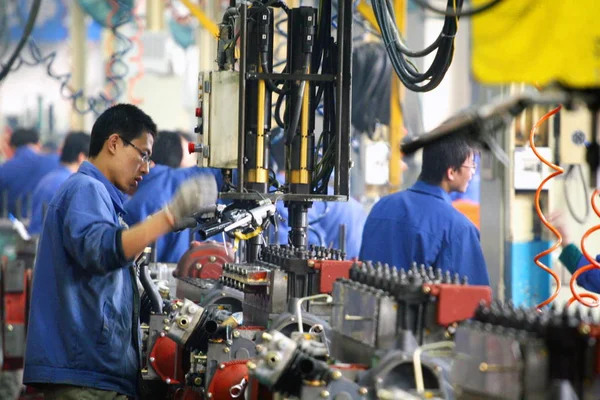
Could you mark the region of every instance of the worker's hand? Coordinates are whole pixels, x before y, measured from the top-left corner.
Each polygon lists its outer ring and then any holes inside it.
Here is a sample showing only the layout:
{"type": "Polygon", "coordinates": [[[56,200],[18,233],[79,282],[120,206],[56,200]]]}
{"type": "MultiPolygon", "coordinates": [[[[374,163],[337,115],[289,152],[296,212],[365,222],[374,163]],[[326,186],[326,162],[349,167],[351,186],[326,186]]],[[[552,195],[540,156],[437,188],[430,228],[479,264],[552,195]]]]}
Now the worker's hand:
{"type": "Polygon", "coordinates": [[[182,184],[169,205],[166,207],[167,213],[171,215],[173,219],[172,226],[177,227],[187,220],[186,218],[205,211],[207,208],[214,207],[218,196],[217,184],[213,175],[206,174],[189,179],[182,184]]]}
{"type": "Polygon", "coordinates": [[[562,211],[555,211],[549,214],[548,221],[553,226],[554,226],[561,235],[562,237],[562,241],[561,246],[564,247],[571,243],[568,229],[566,227],[566,223],[564,215],[562,211]]]}

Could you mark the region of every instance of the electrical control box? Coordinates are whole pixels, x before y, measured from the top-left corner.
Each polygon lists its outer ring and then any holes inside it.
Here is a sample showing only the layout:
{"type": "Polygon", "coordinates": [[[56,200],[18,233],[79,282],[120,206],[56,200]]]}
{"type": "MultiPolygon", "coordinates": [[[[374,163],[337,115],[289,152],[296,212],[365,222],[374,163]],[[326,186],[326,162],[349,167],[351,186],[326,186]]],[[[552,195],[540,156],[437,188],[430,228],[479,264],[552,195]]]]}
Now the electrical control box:
{"type": "Polygon", "coordinates": [[[579,164],[583,164],[586,160],[586,142],[592,142],[591,121],[591,114],[587,108],[583,107],[573,111],[569,111],[564,109],[560,111],[560,124],[559,151],[560,165],[579,164]]]}
{"type": "MultiPolygon", "coordinates": [[[[516,147],[514,153],[514,190],[536,190],[544,179],[553,171],[540,161],[533,151],[531,147],[516,147]]],[[[537,151],[548,161],[552,162],[552,149],[549,147],[536,147],[537,151]]],[[[547,190],[552,183],[550,180],[542,189],[547,190]]]]}
{"type": "Polygon", "coordinates": [[[239,121],[238,117],[239,103],[239,73],[235,71],[212,71],[200,73],[198,83],[198,108],[195,112],[199,122],[195,130],[198,134],[198,141],[200,145],[196,150],[198,154],[198,166],[205,167],[233,169],[237,168],[238,158],[238,142],[239,134],[238,129],[239,121]]]}

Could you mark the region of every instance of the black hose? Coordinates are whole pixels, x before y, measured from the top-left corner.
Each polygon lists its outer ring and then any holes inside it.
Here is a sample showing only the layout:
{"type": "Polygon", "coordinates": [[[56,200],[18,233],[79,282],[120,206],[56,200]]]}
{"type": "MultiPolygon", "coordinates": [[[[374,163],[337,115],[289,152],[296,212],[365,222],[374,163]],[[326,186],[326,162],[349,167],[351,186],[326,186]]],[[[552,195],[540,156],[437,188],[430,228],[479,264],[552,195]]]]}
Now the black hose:
{"type": "Polygon", "coordinates": [[[30,11],[25,29],[23,34],[16,48],[10,58],[7,64],[3,66],[3,69],[0,73],[0,82],[7,76],[10,71],[12,66],[18,57],[22,49],[28,40],[30,35],[33,30],[38,13],[41,4],[41,0],[35,0],[30,11]]]}
{"type": "MultiPolygon", "coordinates": [[[[300,120],[302,108],[304,94],[306,87],[306,82],[307,81],[303,80],[300,82],[300,86],[297,92],[297,99],[290,123],[286,137],[287,144],[291,144],[300,120]]],[[[311,53],[307,53],[305,57],[304,69],[304,73],[307,75],[311,60],[311,53]]]]}
{"type": "Polygon", "coordinates": [[[492,0],[488,3],[478,7],[474,7],[466,10],[455,12],[450,11],[436,8],[430,4],[425,0],[413,0],[416,4],[423,8],[439,14],[443,15],[447,17],[467,17],[476,15],[486,11],[490,9],[499,4],[503,0],[492,0]]]}
{"type": "Polygon", "coordinates": [[[151,303],[153,312],[158,314],[162,314],[163,308],[163,304],[162,299],[156,287],[152,281],[149,272],[147,268],[149,260],[146,258],[140,263],[140,275],[139,277],[144,290],[148,297],[151,303]]]}

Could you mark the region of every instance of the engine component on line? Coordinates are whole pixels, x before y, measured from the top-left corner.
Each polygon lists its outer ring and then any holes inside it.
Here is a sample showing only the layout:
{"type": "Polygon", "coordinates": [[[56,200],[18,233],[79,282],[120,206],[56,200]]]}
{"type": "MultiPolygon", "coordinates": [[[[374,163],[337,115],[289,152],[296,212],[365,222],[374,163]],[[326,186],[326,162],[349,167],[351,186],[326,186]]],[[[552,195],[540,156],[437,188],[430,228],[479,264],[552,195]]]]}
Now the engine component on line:
{"type": "Polygon", "coordinates": [[[432,267],[427,268],[423,265],[417,267],[415,263],[408,271],[379,263],[374,266],[370,263],[355,263],[349,272],[350,279],[341,279],[335,282],[333,291],[334,305],[331,321],[333,333],[332,356],[345,362],[369,364],[376,350],[399,348],[408,349],[408,344],[400,342],[405,337],[404,331],[412,332],[416,340],[413,347],[422,344],[446,340],[452,336],[458,322],[470,318],[481,301],[491,302],[491,289],[486,286],[470,286],[456,274],[452,277],[449,272],[444,273],[439,269],[434,271],[432,267]]]}
{"type": "Polygon", "coordinates": [[[205,309],[199,306],[188,299],[184,299],[183,302],[179,301],[174,302],[171,309],[175,312],[175,316],[170,320],[165,318],[165,324],[163,329],[168,337],[177,343],[185,347],[196,331],[203,328],[202,323],[206,321],[202,318],[205,316],[205,309]]]}
{"type": "Polygon", "coordinates": [[[452,370],[452,379],[457,391],[457,399],[491,398],[506,399],[537,399],[558,398],[587,399],[598,398],[598,339],[600,335],[600,326],[597,321],[581,315],[578,309],[572,315],[566,307],[563,311],[552,309],[541,313],[534,309],[522,309],[495,301],[490,307],[484,305],[478,309],[473,320],[460,325],[455,336],[457,357],[452,370]],[[570,392],[574,397],[560,397],[570,392]]]}
{"type": "Polygon", "coordinates": [[[277,331],[269,331],[262,334],[262,344],[256,359],[248,362],[249,375],[274,392],[297,397],[301,399],[330,398],[340,398],[357,399],[366,398],[367,391],[361,392],[358,385],[354,382],[345,378],[340,371],[332,369],[327,363],[328,357],[327,348],[324,343],[319,341],[319,337],[311,334],[294,333],[291,339],[277,331]]]}
{"type": "Polygon", "coordinates": [[[194,242],[185,254],[178,261],[176,270],[174,272],[174,277],[187,278],[196,278],[218,280],[221,276],[223,264],[234,260],[234,252],[231,243],[221,243],[210,240],[203,242],[194,242]]]}
{"type": "MultiPolygon", "coordinates": [[[[311,246],[307,249],[298,249],[286,246],[272,245],[262,248],[259,261],[253,263],[237,264],[224,264],[222,280],[223,284],[244,293],[243,311],[246,323],[252,325],[267,326],[281,314],[290,310],[290,305],[295,306],[294,299],[310,296],[321,293],[330,293],[334,280],[340,277],[347,277],[352,261],[342,261],[342,254],[337,250],[311,246]]],[[[306,307],[306,311],[317,316],[329,316],[331,304],[313,302],[306,307]]],[[[290,312],[294,313],[294,307],[290,312]]]]}

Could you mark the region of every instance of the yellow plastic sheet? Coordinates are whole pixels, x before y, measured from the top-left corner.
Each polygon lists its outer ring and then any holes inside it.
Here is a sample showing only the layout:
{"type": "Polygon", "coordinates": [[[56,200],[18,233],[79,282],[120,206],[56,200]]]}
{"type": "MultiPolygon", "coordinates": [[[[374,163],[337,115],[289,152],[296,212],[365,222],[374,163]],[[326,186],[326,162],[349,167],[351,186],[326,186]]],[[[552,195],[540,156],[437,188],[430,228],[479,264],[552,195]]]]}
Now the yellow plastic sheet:
{"type": "MultiPolygon", "coordinates": [[[[473,18],[472,29],[472,70],[476,81],[488,84],[505,84],[514,82],[537,83],[543,86],[549,83],[558,81],[572,87],[600,87],[600,0],[505,0],[497,6],[473,18]]],[[[473,0],[474,6],[480,6],[490,0],[473,0]]]]}

